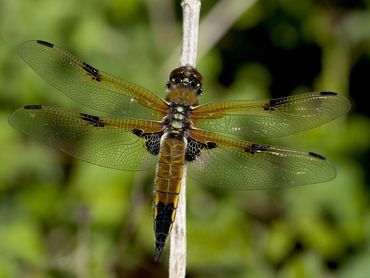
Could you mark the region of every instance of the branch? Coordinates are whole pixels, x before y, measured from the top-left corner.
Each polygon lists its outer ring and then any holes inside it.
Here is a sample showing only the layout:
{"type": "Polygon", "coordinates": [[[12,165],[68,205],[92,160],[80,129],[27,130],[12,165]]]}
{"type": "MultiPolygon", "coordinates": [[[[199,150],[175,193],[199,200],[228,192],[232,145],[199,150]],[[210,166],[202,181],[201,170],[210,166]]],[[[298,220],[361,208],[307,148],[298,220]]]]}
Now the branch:
{"type": "Polygon", "coordinates": [[[185,277],[186,269],[186,169],[185,167],[183,177],[181,183],[181,190],[180,190],[178,206],[176,212],[176,217],[172,229],[170,236],[169,267],[169,278],[181,278],[185,277]]]}
{"type": "MultiPolygon", "coordinates": [[[[258,0],[219,0],[209,12],[202,20],[199,30],[200,37],[202,38],[198,48],[198,57],[203,57],[222,37],[240,17],[244,13],[252,7],[258,0]]],[[[178,46],[162,65],[161,69],[162,75],[167,75],[168,71],[178,58],[178,54],[180,47],[178,46]]]]}
{"type": "MultiPolygon", "coordinates": [[[[175,221],[170,235],[170,247],[169,270],[169,278],[180,278],[185,277],[186,269],[186,169],[185,167],[181,183],[181,187],[175,221]]],[[[198,30],[201,1],[199,0],[183,0],[181,4],[183,9],[183,33],[182,46],[180,58],[180,66],[190,65],[195,68],[196,64],[196,60],[198,39],[198,30]]]]}
{"type": "Polygon", "coordinates": [[[180,60],[180,66],[190,65],[195,68],[198,42],[199,17],[200,12],[201,0],[183,0],[181,4],[183,9],[183,36],[181,53],[180,60]]]}

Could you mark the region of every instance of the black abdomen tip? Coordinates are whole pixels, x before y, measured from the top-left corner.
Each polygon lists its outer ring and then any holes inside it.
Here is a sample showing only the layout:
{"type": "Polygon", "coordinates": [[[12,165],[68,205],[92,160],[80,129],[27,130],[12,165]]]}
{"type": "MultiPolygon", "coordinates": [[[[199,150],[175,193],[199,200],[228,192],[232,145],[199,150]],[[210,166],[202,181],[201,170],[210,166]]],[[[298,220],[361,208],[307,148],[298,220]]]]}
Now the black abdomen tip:
{"type": "Polygon", "coordinates": [[[153,258],[154,256],[154,261],[155,263],[159,263],[161,261],[163,253],[163,250],[164,246],[156,246],[155,248],[153,258]]]}
{"type": "Polygon", "coordinates": [[[53,44],[50,43],[42,40],[37,40],[36,42],[39,44],[43,45],[50,48],[53,48],[53,44]]]}

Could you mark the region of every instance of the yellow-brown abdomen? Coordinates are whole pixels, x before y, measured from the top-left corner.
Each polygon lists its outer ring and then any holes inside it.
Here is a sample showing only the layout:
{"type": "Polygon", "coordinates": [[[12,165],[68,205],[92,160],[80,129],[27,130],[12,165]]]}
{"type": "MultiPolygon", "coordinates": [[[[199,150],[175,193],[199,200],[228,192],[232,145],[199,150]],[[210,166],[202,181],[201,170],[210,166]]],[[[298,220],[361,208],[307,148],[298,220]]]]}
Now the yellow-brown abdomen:
{"type": "Polygon", "coordinates": [[[176,136],[170,133],[163,135],[163,139],[161,141],[158,166],[156,173],[155,185],[154,218],[154,228],[156,241],[154,258],[155,257],[156,262],[160,260],[165,242],[174,221],[179,197],[181,182],[183,175],[185,160],[186,139],[181,136],[176,136]]]}

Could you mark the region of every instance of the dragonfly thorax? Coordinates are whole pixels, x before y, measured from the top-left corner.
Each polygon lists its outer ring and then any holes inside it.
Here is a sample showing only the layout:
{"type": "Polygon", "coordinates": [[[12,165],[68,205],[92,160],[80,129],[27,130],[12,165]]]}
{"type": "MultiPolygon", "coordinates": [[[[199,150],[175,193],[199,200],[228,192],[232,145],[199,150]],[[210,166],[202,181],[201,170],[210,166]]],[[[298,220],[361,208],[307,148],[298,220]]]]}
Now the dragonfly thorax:
{"type": "Polygon", "coordinates": [[[167,131],[171,133],[180,135],[184,135],[187,130],[191,128],[191,122],[189,118],[189,117],[191,113],[191,107],[189,106],[182,105],[173,103],[169,103],[168,115],[164,118],[162,122],[164,127],[167,131]]]}

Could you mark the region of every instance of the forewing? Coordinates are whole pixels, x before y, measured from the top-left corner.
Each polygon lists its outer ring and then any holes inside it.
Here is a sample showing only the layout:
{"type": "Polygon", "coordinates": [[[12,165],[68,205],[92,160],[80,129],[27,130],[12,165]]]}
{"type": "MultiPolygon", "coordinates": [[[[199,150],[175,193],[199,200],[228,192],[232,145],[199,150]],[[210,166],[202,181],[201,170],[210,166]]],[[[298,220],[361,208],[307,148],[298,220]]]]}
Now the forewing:
{"type": "Polygon", "coordinates": [[[286,97],[263,101],[246,101],[220,102],[207,104],[197,107],[193,110],[192,119],[196,126],[205,130],[226,134],[230,134],[241,138],[252,139],[283,136],[292,134],[317,127],[338,117],[343,115],[349,111],[350,107],[349,101],[344,97],[332,92],[315,92],[311,93],[286,97]]]}
{"type": "Polygon", "coordinates": [[[146,169],[152,166],[156,163],[156,154],[151,154],[148,150],[148,146],[156,139],[159,145],[158,131],[162,128],[160,124],[152,121],[115,119],[100,118],[96,116],[68,111],[59,108],[36,105],[29,105],[15,111],[9,118],[9,122],[14,128],[74,157],[99,166],[124,170],[141,170],[146,169]],[[148,136],[141,136],[145,132],[148,136]]]}
{"type": "Polygon", "coordinates": [[[203,147],[197,154],[193,161],[189,162],[187,167],[188,171],[188,175],[196,181],[208,185],[241,190],[262,189],[268,189],[318,183],[329,181],[335,178],[336,174],[336,170],[330,162],[320,155],[310,152],[299,151],[270,145],[249,143],[211,134],[207,132],[195,131],[191,136],[198,142],[202,142],[203,147]]]}
{"type": "Polygon", "coordinates": [[[139,86],[112,76],[97,69],[88,64],[83,62],[68,52],[52,44],[42,41],[28,41],[20,46],[19,53],[22,58],[28,64],[46,81],[72,99],[84,105],[94,109],[122,117],[149,119],[160,119],[166,112],[167,107],[165,101],[148,90],[139,86]]]}

